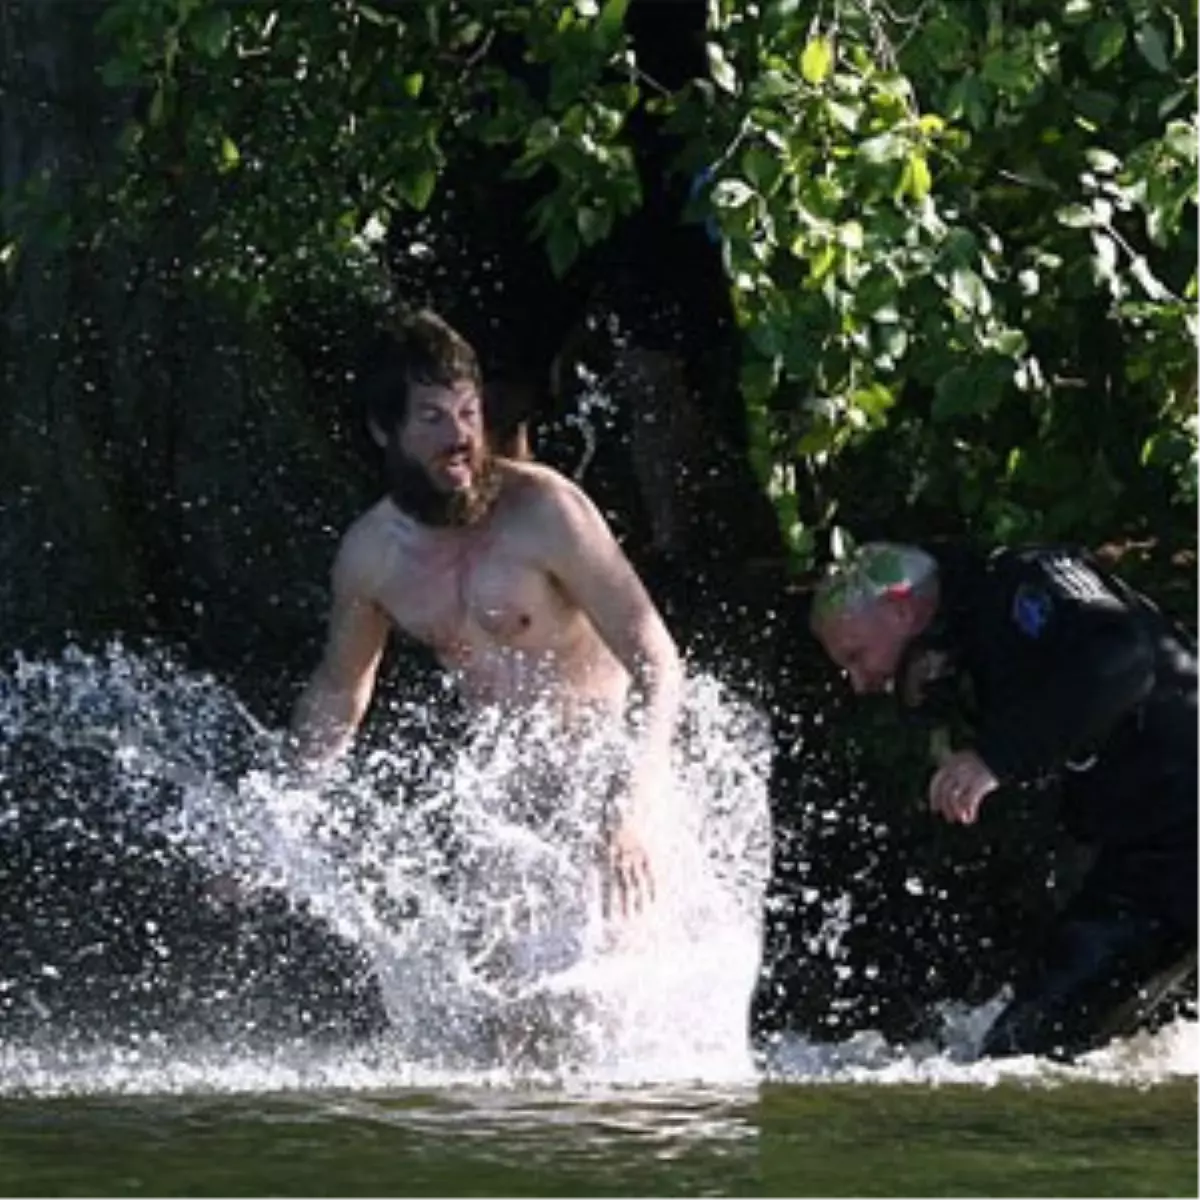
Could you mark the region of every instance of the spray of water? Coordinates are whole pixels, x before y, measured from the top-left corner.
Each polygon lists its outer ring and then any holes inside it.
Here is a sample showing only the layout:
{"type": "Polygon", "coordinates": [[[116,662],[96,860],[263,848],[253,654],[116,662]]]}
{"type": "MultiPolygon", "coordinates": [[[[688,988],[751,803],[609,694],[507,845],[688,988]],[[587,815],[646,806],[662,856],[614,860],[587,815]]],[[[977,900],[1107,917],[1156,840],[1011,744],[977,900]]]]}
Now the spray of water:
{"type": "MultiPolygon", "coordinates": [[[[5,819],[17,832],[32,812],[55,811],[55,832],[65,840],[107,840],[112,871],[123,870],[122,846],[149,836],[160,856],[196,867],[235,908],[270,895],[316,922],[366,960],[389,1019],[376,1047],[394,1076],[475,1077],[549,1071],[633,1079],[750,1077],[749,1007],[759,968],[762,899],[771,865],[766,787],[771,748],[762,718],[705,676],[692,679],[673,780],[660,797],[650,835],[658,900],[639,916],[617,921],[606,915],[598,849],[628,745],[612,727],[570,737],[545,713],[483,713],[464,738],[445,735],[435,702],[403,705],[388,715],[395,734],[386,748],[349,760],[317,779],[281,772],[276,736],[259,726],[226,688],[159,657],[113,648],[96,657],[72,650],[56,661],[20,660],[0,681],[5,819]],[[21,759],[37,747],[61,763],[102,760],[108,796],[97,803],[98,781],[66,776],[76,794],[37,794],[56,781],[31,774],[21,759]]],[[[152,1030],[135,1047],[141,1060],[208,1056],[197,1041],[183,1055],[168,1031],[152,1030]]],[[[31,1071],[29,1044],[7,1047],[11,1069],[31,1071]]],[[[91,1038],[90,1061],[112,1058],[113,1048],[91,1038]]]]}
{"type": "MultiPolygon", "coordinates": [[[[752,1080],[902,1082],[1094,1079],[1140,1083],[1197,1071],[1196,1025],[1187,1021],[1116,1044],[1069,1067],[1040,1060],[976,1061],[977,1044],[1003,997],[979,1008],[946,1007],[943,1034],[929,1044],[897,1046],[866,1030],[834,1044],[787,1034],[751,1051],[748,1011],[760,964],[763,894],[772,863],[766,788],[772,750],[763,716],[706,675],[691,676],[671,788],[663,795],[650,841],[659,883],[658,902],[643,918],[625,923],[606,920],[594,853],[613,776],[629,749],[611,729],[567,741],[546,714],[484,714],[467,736],[450,737],[437,699],[408,703],[387,714],[394,737],[316,780],[283,773],[276,735],[256,722],[229,689],[162,656],[112,647],[98,656],[71,649],[55,660],[18,659],[0,678],[0,839],[3,843],[8,954],[0,975],[0,1078],[7,1093],[264,1091],[458,1085],[583,1087],[635,1083],[744,1083],[752,1080]],[[347,948],[379,993],[384,1027],[361,1037],[278,1036],[229,1017],[232,989],[191,977],[178,961],[181,948],[204,940],[204,912],[224,912],[232,926],[252,920],[266,901],[301,915],[331,942],[347,948]],[[184,996],[166,1020],[156,1011],[120,1035],[101,1021],[41,1008],[39,987],[104,970],[126,976],[122,1004],[170,988],[184,996]],[[94,942],[67,936],[95,907],[117,902],[100,884],[150,865],[154,881],[189,870],[202,882],[193,908],[112,915],[94,942]],[[77,870],[81,848],[97,855],[103,869],[72,883],[72,912],[50,914],[16,874],[77,870]],[[133,966],[115,963],[123,937],[140,936],[133,966]],[[66,859],[25,854],[29,843],[67,847],[66,859]]],[[[267,1007],[284,1000],[266,978],[267,1007]]],[[[288,942],[288,952],[305,971],[304,950],[288,942]]]]}

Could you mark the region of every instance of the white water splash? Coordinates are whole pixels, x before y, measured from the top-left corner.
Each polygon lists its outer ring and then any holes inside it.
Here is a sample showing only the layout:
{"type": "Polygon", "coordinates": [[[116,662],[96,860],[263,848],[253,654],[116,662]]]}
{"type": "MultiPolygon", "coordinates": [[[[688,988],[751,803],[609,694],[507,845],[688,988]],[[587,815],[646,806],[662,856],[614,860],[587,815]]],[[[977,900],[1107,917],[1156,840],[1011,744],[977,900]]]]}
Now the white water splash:
{"type": "MultiPolygon", "coordinates": [[[[73,1041],[54,1028],[20,1040],[0,1038],[0,1095],[378,1091],[417,1087],[552,1088],[711,1083],[994,1084],[1007,1079],[1045,1085],[1084,1079],[1139,1086],[1199,1072],[1197,1023],[1186,1020],[1114,1043],[1068,1066],[1033,1057],[979,1062],[973,1056],[1002,998],[975,1010],[949,1004],[937,1043],[894,1046],[868,1030],[836,1044],[783,1035],[752,1054],[746,1016],[759,960],[762,887],[770,861],[765,785],[770,749],[761,718],[707,677],[693,677],[675,771],[675,806],[664,805],[657,839],[662,892],[653,918],[627,929],[620,945],[600,917],[572,837],[590,829],[586,804],[575,827],[524,822],[503,808],[515,770],[533,757],[544,777],[587,797],[622,746],[610,737],[566,748],[535,720],[518,728],[484,721],[473,737],[450,746],[437,738],[437,713],[420,704],[390,714],[407,740],[313,786],[246,763],[271,759],[276,743],[226,688],[157,656],[112,649],[97,658],[71,650],[55,661],[20,661],[0,678],[0,835],[47,797],[17,788],[19,746],[35,734],[63,761],[98,752],[118,769],[120,802],[130,825],[154,826],[211,870],[233,872],[244,889],[287,897],[367,955],[380,982],[392,1025],[384,1035],[331,1045],[301,1037],[254,1041],[166,1029],[73,1041]],[[445,883],[465,861],[496,886],[466,898],[445,883]]],[[[88,823],[89,795],[67,797],[64,836],[98,836],[88,823]]],[[[106,829],[116,859],[121,853],[121,830],[106,829]]],[[[0,965],[0,1001],[9,985],[0,965]]]]}
{"type": "MultiPolygon", "coordinates": [[[[386,1056],[392,1076],[424,1072],[434,1078],[553,1072],[615,1079],[744,1079],[753,1076],[748,1009],[760,966],[762,900],[771,863],[766,784],[771,749],[764,721],[707,678],[691,680],[672,786],[664,791],[649,838],[659,894],[645,915],[624,921],[605,919],[596,854],[611,779],[630,749],[611,729],[569,739],[542,713],[514,722],[492,713],[459,743],[437,743],[437,715],[419,704],[395,712],[396,748],[336,769],[319,781],[288,779],[277,771],[254,766],[226,783],[230,741],[250,741],[269,762],[278,747],[227,692],[166,662],[112,649],[100,659],[72,651],[57,663],[20,662],[0,692],[0,719],[13,736],[36,729],[64,756],[101,750],[119,770],[125,809],[217,877],[231,877],[244,898],[267,891],[281,896],[366,954],[390,1018],[386,1056]],[[176,788],[179,799],[162,812],[162,784],[176,788]]],[[[128,1053],[164,1083],[195,1055],[175,1044],[159,1059],[148,1044],[112,1049],[108,1078],[128,1053]]],[[[38,1080],[45,1050],[17,1047],[5,1078],[38,1080]]],[[[84,1051],[93,1073],[107,1051],[84,1051]]]]}
{"type": "Polygon", "coordinates": [[[1141,1031],[1066,1063],[1032,1055],[982,1059],[976,1057],[984,1035],[1007,998],[1002,994],[983,1006],[946,1005],[942,1012],[943,1031],[936,1041],[906,1045],[890,1044],[876,1032],[865,1031],[837,1044],[817,1043],[793,1034],[775,1038],[763,1056],[764,1077],[776,1083],[932,1084],[972,1084],[989,1087],[1006,1081],[1048,1085],[1073,1082],[1100,1082],[1117,1085],[1144,1086],[1177,1078],[1196,1078],[1200,1071],[1200,1024],[1182,1017],[1153,1032],[1141,1031]]]}

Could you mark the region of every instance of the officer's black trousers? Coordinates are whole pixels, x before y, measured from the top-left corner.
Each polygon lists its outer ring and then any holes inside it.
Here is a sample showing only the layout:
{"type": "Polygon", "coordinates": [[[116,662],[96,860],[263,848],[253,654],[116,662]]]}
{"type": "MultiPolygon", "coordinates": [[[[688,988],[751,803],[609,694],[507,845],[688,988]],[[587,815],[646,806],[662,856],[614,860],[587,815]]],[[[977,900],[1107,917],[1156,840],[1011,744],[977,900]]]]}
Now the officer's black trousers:
{"type": "Polygon", "coordinates": [[[1070,1058],[1137,1029],[1200,967],[1200,939],[1189,935],[1145,907],[1092,882],[1061,913],[1036,964],[1017,985],[1013,997],[984,1038],[983,1055],[996,1056],[1030,1054],[1070,1058]]]}

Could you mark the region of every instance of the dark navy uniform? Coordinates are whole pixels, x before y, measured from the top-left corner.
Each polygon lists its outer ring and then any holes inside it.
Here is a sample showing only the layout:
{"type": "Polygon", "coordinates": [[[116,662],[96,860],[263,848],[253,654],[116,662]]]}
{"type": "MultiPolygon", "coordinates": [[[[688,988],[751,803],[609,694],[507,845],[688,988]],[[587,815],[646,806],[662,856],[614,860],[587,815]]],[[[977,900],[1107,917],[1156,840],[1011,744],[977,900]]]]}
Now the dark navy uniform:
{"type": "Polygon", "coordinates": [[[1147,599],[1078,550],[1043,548],[998,551],[987,557],[933,550],[941,569],[942,597],[934,624],[906,652],[897,680],[901,701],[936,717],[947,704],[973,728],[973,748],[1003,785],[1029,783],[1055,775],[1062,783],[1063,820],[1069,833],[1095,850],[1094,863],[1048,936],[1044,950],[989,1033],[984,1053],[1077,1053],[1126,1028],[1195,966],[1197,905],[1197,728],[1195,643],[1147,599]],[[924,687],[906,687],[906,676],[926,677],[931,658],[940,668],[924,687]]]}

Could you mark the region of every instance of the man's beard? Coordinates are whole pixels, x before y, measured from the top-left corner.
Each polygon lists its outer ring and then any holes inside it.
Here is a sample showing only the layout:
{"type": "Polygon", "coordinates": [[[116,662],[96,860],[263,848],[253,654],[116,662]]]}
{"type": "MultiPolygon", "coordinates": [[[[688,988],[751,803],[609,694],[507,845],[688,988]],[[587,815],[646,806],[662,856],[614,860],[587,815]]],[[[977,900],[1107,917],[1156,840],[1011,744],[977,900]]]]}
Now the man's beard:
{"type": "Polygon", "coordinates": [[[500,491],[500,478],[493,455],[486,449],[472,462],[472,480],[468,487],[451,491],[440,490],[433,482],[423,465],[404,452],[394,440],[388,444],[385,459],[385,468],[390,498],[398,508],[424,525],[440,527],[465,527],[477,522],[491,510],[500,491]]]}

